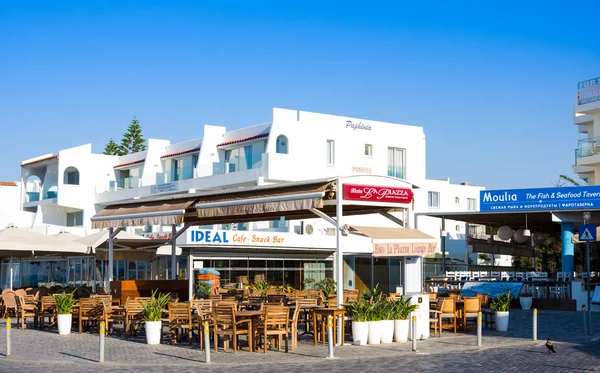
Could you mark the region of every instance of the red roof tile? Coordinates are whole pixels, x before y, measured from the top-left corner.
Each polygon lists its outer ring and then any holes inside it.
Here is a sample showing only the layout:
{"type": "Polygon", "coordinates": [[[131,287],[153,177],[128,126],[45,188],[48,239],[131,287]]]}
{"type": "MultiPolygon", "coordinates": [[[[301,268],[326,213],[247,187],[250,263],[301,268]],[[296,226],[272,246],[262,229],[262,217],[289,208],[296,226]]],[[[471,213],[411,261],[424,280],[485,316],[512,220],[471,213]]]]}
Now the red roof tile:
{"type": "Polygon", "coordinates": [[[7,186],[16,187],[18,183],[14,182],[0,181],[0,186],[7,186]]]}
{"type": "Polygon", "coordinates": [[[161,159],[185,154],[198,152],[200,151],[200,147],[195,148],[182,151],[171,153],[161,156],[161,159]]]}
{"type": "Polygon", "coordinates": [[[53,159],[58,158],[58,155],[55,155],[51,156],[44,158],[21,164],[21,167],[27,166],[45,161],[53,159]]]}
{"type": "Polygon", "coordinates": [[[145,159],[141,159],[141,160],[134,161],[121,164],[114,166],[114,168],[118,168],[123,167],[140,163],[142,163],[146,160],[145,159]]]}
{"type": "Polygon", "coordinates": [[[227,145],[239,143],[252,140],[268,137],[270,133],[266,132],[268,133],[265,133],[253,136],[246,137],[221,143],[216,146],[218,147],[225,146],[227,145]]]}

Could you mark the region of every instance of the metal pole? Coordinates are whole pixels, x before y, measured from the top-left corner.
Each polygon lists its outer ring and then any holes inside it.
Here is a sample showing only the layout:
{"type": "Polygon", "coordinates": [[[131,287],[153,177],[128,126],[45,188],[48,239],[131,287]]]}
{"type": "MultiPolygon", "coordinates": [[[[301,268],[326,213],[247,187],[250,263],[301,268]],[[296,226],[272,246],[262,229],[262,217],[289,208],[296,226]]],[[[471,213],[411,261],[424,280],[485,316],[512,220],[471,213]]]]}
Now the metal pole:
{"type": "Polygon", "coordinates": [[[337,318],[337,341],[336,346],[343,346],[343,345],[344,339],[343,341],[344,336],[342,334],[342,323],[344,322],[343,317],[344,316],[339,315],[337,318]]]}
{"type": "Polygon", "coordinates": [[[114,231],[112,227],[111,226],[108,230],[109,235],[108,244],[108,271],[107,286],[107,290],[108,294],[111,294],[111,290],[110,283],[113,279],[113,252],[114,248],[113,241],[113,231],[114,231]]]}
{"type": "Polygon", "coordinates": [[[6,320],[6,356],[7,358],[11,356],[11,329],[12,327],[11,320],[12,319],[8,318],[6,320]]]}
{"type": "Polygon", "coordinates": [[[534,308],[533,311],[533,341],[537,341],[537,308],[534,308]]]}
{"type": "Polygon", "coordinates": [[[592,335],[592,330],[591,307],[591,283],[590,285],[591,277],[591,268],[590,249],[590,245],[589,240],[586,244],[586,252],[587,272],[587,277],[586,281],[587,285],[587,324],[588,325],[587,332],[588,335],[592,335]]]}
{"type": "Polygon", "coordinates": [[[100,333],[100,344],[99,361],[100,363],[104,362],[105,348],[104,349],[105,337],[105,323],[103,320],[100,324],[99,335],[100,333]]]}
{"type": "Polygon", "coordinates": [[[334,345],[332,328],[333,326],[332,321],[333,317],[330,315],[328,315],[327,320],[327,324],[328,344],[328,358],[334,358],[333,345],[334,345]]]}
{"type": "Polygon", "coordinates": [[[173,223],[172,228],[172,238],[173,236],[171,243],[171,279],[173,280],[177,280],[178,276],[177,275],[177,264],[176,245],[176,241],[175,237],[177,232],[176,227],[173,223]]]}
{"type": "Polygon", "coordinates": [[[344,282],[343,273],[343,249],[341,241],[342,239],[342,233],[341,231],[343,226],[342,222],[343,216],[343,211],[342,184],[341,179],[337,179],[336,194],[336,255],[335,259],[336,273],[336,279],[337,307],[342,309],[344,300],[343,297],[344,282]]]}
{"type": "MultiPolygon", "coordinates": [[[[442,256],[441,261],[441,266],[442,266],[440,275],[445,277],[446,273],[445,259],[446,253],[446,246],[445,239],[446,235],[445,228],[445,218],[442,218],[441,226],[440,239],[441,252],[442,256]]],[[[467,233],[468,235],[468,230],[467,233]]]]}
{"type": "Polygon", "coordinates": [[[416,316],[412,316],[412,351],[417,351],[417,346],[416,341],[417,333],[416,329],[417,325],[416,322],[417,322],[417,318],[416,316]]]}
{"type": "MultiPolygon", "coordinates": [[[[205,363],[209,364],[210,362],[211,364],[210,351],[210,347],[209,328],[209,324],[206,320],[203,324],[204,343],[205,355],[205,363]]],[[[233,345],[234,349],[237,347],[233,345]]]]}
{"type": "Polygon", "coordinates": [[[482,312],[480,311],[478,312],[477,321],[477,346],[481,346],[482,344],[482,312]]]}
{"type": "Polygon", "coordinates": [[[583,323],[584,333],[586,336],[588,333],[588,326],[587,321],[586,306],[582,304],[583,323]]]}

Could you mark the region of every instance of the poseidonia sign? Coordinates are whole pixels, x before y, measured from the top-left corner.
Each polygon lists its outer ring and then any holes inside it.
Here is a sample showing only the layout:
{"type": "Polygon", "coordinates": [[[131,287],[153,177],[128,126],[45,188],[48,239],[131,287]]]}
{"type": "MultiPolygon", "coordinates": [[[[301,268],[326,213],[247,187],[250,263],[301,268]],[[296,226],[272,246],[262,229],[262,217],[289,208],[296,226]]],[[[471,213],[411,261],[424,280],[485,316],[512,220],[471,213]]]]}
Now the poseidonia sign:
{"type": "Polygon", "coordinates": [[[377,202],[382,202],[401,203],[406,204],[411,202],[413,196],[410,188],[376,186],[349,184],[343,184],[343,200],[350,200],[364,201],[377,202]]]}
{"type": "Polygon", "coordinates": [[[579,209],[600,208],[600,186],[587,186],[583,187],[571,187],[524,189],[502,190],[484,190],[480,192],[480,211],[520,211],[543,210],[556,210],[579,209]]]}
{"type": "Polygon", "coordinates": [[[416,256],[431,255],[435,253],[436,247],[436,243],[374,243],[373,248],[373,256],[416,256]]]}

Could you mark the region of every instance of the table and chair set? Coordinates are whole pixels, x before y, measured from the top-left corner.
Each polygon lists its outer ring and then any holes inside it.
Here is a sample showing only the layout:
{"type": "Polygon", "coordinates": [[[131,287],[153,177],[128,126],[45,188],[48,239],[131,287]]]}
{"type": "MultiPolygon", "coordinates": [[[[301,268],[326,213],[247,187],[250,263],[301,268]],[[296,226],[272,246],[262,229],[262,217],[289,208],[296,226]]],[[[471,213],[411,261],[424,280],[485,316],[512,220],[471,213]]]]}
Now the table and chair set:
{"type": "Polygon", "coordinates": [[[477,327],[477,321],[478,313],[482,312],[483,321],[486,328],[493,328],[494,323],[493,312],[489,307],[489,298],[488,294],[478,293],[472,297],[464,297],[460,294],[455,293],[451,293],[446,297],[442,297],[433,292],[428,292],[430,305],[430,327],[433,331],[434,336],[441,336],[443,329],[450,329],[455,333],[461,329],[465,332],[472,326],[477,327]]]}

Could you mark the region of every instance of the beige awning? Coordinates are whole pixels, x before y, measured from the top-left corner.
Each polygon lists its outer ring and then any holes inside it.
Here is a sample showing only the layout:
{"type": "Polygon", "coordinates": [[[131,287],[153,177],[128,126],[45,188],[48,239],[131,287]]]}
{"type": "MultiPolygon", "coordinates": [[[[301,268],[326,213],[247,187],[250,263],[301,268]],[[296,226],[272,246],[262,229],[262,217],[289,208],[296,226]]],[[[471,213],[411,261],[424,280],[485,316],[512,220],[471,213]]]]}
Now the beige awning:
{"type": "Polygon", "coordinates": [[[356,234],[361,234],[372,239],[373,243],[373,256],[383,256],[387,257],[404,256],[417,256],[430,255],[435,252],[438,240],[417,229],[356,226],[351,226],[350,232],[356,234]]]}
{"type": "Polygon", "coordinates": [[[55,237],[28,230],[24,228],[10,227],[0,230],[0,256],[5,257],[14,256],[19,257],[35,255],[84,255],[89,252],[86,246],[77,242],[68,242],[55,237]]]}
{"type": "Polygon", "coordinates": [[[225,216],[237,216],[252,215],[274,213],[284,213],[288,211],[292,211],[307,210],[315,208],[323,208],[323,199],[327,197],[325,192],[332,189],[329,181],[322,181],[317,183],[289,186],[290,187],[257,189],[202,197],[195,206],[199,218],[207,218],[225,216]]]}
{"type": "Polygon", "coordinates": [[[193,205],[196,199],[188,198],[186,199],[179,199],[143,202],[129,204],[115,205],[108,206],[91,218],[92,223],[92,227],[97,229],[126,227],[131,226],[163,225],[170,225],[183,223],[185,213],[185,209],[193,205]]]}

